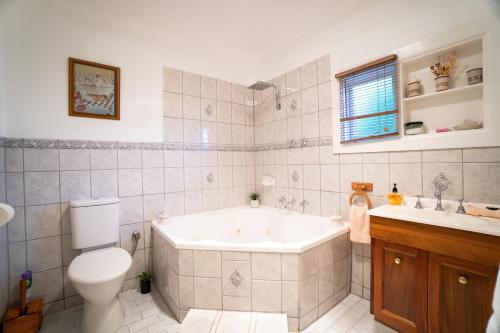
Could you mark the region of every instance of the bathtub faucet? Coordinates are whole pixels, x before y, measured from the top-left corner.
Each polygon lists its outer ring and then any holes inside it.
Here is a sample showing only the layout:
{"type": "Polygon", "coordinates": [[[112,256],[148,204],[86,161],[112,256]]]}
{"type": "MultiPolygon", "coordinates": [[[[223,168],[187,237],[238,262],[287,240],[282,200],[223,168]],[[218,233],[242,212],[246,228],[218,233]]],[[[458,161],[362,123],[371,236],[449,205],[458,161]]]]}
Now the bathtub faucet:
{"type": "Polygon", "coordinates": [[[286,203],[285,205],[285,209],[289,209],[289,206],[294,206],[296,202],[295,198],[294,200],[293,198],[292,200],[286,203]]]}
{"type": "Polygon", "coordinates": [[[286,202],[286,199],[283,195],[278,201],[282,207],[286,202]]]}
{"type": "Polygon", "coordinates": [[[302,214],[304,214],[305,210],[305,209],[309,204],[307,200],[304,200],[299,203],[299,204],[302,208],[302,214]]]}

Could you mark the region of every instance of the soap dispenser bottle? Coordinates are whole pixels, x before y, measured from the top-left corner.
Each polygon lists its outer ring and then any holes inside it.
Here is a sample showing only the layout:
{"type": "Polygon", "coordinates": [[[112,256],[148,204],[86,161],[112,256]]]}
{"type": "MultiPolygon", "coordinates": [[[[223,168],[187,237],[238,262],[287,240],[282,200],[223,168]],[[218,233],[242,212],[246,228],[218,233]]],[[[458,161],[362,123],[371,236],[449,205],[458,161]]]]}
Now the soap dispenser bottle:
{"type": "Polygon", "coordinates": [[[402,195],[398,193],[397,185],[395,182],[392,191],[392,193],[387,195],[387,198],[390,205],[401,205],[402,201],[403,201],[403,197],[402,195]]]}

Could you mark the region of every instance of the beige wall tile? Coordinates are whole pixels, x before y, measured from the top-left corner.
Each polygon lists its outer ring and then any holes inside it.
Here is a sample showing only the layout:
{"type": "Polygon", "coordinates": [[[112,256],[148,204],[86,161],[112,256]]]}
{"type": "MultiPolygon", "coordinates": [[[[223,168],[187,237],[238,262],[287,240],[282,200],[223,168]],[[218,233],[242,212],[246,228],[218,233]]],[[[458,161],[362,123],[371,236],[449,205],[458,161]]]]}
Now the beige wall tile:
{"type": "Polygon", "coordinates": [[[180,276],[179,279],[179,305],[181,309],[189,309],[193,307],[194,307],[194,280],[192,277],[180,276]]]}
{"type": "Polygon", "coordinates": [[[251,253],[252,271],[252,279],[269,280],[281,280],[281,253],[251,253]]]}
{"type": "Polygon", "coordinates": [[[303,330],[315,321],[318,317],[318,308],[315,308],[310,312],[304,315],[299,318],[299,330],[301,331],[303,330]]]}
{"type": "Polygon", "coordinates": [[[304,315],[308,313],[319,305],[318,298],[319,278],[318,274],[316,274],[302,281],[300,287],[300,314],[304,315]]]}
{"type": "Polygon", "coordinates": [[[339,261],[334,264],[334,293],[336,293],[343,288],[345,288],[347,283],[348,269],[347,257],[339,261]]]}
{"type": "Polygon", "coordinates": [[[298,316],[299,308],[299,286],[298,282],[284,281],[282,283],[282,311],[286,313],[290,316],[298,316]]]}
{"type": "Polygon", "coordinates": [[[250,252],[246,252],[228,251],[222,251],[222,258],[223,260],[227,260],[246,261],[244,260],[250,261],[251,255],[250,257],[250,252]]]}
{"type": "Polygon", "coordinates": [[[234,311],[251,311],[251,297],[247,296],[223,296],[223,310],[234,311]]]}
{"type": "Polygon", "coordinates": [[[194,276],[201,277],[221,277],[221,252],[217,251],[206,251],[194,250],[194,276]]]}
{"type": "Polygon", "coordinates": [[[323,316],[323,315],[334,307],[333,301],[333,297],[331,297],[319,305],[318,310],[318,315],[319,317],[323,316]]]}
{"type": "Polygon", "coordinates": [[[281,281],[274,281],[256,280],[252,280],[252,311],[271,312],[281,312],[281,281]]]}
{"type": "Polygon", "coordinates": [[[336,262],[344,258],[348,255],[348,234],[346,233],[334,239],[334,254],[335,262],[336,262]]]}
{"type": "Polygon", "coordinates": [[[330,240],[318,246],[319,256],[319,268],[320,270],[334,263],[334,251],[333,247],[334,241],[330,240]]]}
{"type": "Polygon", "coordinates": [[[319,275],[319,303],[321,303],[328,299],[328,298],[333,297],[334,270],[334,266],[333,264],[328,267],[322,270],[320,270],[319,275]]]}
{"type": "Polygon", "coordinates": [[[319,269],[319,261],[318,263],[319,256],[318,247],[315,247],[305,252],[300,255],[300,269],[301,281],[317,273],[319,269]]]}
{"type": "Polygon", "coordinates": [[[295,281],[297,281],[299,277],[299,255],[297,254],[282,254],[282,280],[295,281]]]}
{"type": "Polygon", "coordinates": [[[194,277],[194,293],[195,307],[203,309],[222,309],[222,293],[221,278],[204,278],[194,277]]]}
{"type": "Polygon", "coordinates": [[[252,280],[250,262],[248,261],[236,261],[222,260],[222,281],[223,295],[236,296],[250,296],[251,292],[251,278],[252,280]],[[239,286],[237,281],[235,281],[236,285],[233,283],[232,278],[239,279],[239,286]]]}
{"type": "Polygon", "coordinates": [[[191,250],[178,250],[178,265],[179,275],[189,276],[193,276],[194,272],[193,263],[194,259],[193,258],[193,251],[191,250]]]}

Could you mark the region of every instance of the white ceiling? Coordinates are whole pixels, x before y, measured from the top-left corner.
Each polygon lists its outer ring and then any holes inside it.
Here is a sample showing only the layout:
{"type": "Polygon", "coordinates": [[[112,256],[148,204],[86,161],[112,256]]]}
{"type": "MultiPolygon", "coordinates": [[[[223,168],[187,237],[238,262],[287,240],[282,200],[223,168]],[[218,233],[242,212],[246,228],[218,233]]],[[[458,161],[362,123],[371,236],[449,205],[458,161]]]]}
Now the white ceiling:
{"type": "Polygon", "coordinates": [[[71,0],[72,6],[80,6],[105,15],[115,23],[119,23],[137,31],[155,35],[166,43],[198,52],[200,57],[233,60],[237,57],[240,64],[249,64],[260,61],[268,54],[295,40],[324,29],[350,16],[363,9],[381,2],[382,0],[254,0],[158,0],[136,1],[112,0],[89,0],[85,1],[71,0]]]}

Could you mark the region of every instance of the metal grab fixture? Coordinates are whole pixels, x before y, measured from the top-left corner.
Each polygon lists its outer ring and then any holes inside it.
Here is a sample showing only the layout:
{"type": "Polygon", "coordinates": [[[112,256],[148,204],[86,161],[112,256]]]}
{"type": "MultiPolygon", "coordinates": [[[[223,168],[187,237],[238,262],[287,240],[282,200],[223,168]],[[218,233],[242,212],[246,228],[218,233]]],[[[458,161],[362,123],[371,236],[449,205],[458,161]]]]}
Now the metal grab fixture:
{"type": "Polygon", "coordinates": [[[399,265],[401,262],[402,261],[401,258],[397,257],[395,257],[394,262],[395,264],[399,265]]]}

